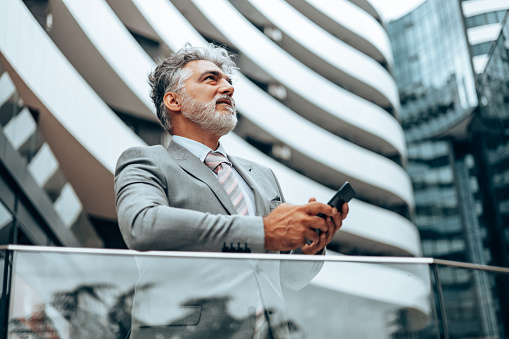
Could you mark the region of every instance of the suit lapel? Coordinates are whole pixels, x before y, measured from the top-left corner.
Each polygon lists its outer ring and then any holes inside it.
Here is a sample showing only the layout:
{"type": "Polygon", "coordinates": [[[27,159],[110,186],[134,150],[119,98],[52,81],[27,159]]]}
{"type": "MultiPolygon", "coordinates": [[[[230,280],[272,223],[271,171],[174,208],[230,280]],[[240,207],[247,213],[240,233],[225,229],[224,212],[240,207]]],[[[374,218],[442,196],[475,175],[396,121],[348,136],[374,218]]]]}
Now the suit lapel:
{"type": "Polygon", "coordinates": [[[172,156],[182,169],[197,179],[203,182],[210,187],[210,188],[227,211],[231,214],[238,214],[230,198],[212,171],[193,154],[183,147],[174,142],[170,142],[167,150],[171,157],[172,156]]]}
{"type": "Polygon", "coordinates": [[[263,196],[259,187],[259,183],[263,182],[263,178],[258,178],[258,174],[251,164],[245,162],[241,159],[229,156],[228,158],[232,163],[235,168],[243,178],[252,190],[254,195],[255,200],[256,214],[260,216],[266,216],[270,211],[270,204],[266,197],[263,196]]]}

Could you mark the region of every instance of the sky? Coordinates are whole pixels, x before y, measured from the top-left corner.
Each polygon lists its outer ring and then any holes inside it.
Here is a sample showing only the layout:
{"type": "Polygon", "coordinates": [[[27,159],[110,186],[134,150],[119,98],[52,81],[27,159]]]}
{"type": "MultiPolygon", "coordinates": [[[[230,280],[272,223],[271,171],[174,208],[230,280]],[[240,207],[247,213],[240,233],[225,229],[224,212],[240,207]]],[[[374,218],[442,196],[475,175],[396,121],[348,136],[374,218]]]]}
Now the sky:
{"type": "Polygon", "coordinates": [[[378,10],[381,14],[385,22],[390,22],[388,21],[394,20],[400,17],[414,9],[426,0],[369,0],[378,10]]]}

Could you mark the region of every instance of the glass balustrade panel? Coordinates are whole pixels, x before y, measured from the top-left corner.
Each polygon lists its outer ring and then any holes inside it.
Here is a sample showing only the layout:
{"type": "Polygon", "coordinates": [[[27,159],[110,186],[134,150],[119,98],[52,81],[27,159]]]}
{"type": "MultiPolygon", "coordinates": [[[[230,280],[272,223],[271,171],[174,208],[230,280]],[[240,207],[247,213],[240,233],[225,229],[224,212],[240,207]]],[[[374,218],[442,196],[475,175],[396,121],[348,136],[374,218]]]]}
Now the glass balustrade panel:
{"type": "Polygon", "coordinates": [[[507,330],[509,326],[509,274],[505,273],[450,266],[437,265],[438,280],[440,284],[443,303],[443,318],[449,338],[487,338],[492,339],[507,338],[509,334],[507,330]]]}
{"type": "Polygon", "coordinates": [[[329,256],[312,261],[288,259],[301,256],[280,256],[283,260],[273,259],[279,256],[265,256],[201,254],[178,254],[159,255],[128,253],[132,254],[53,252],[33,251],[15,251],[8,325],[8,338],[127,338],[130,331],[130,338],[254,338],[254,332],[270,330],[274,338],[436,338],[438,334],[434,296],[428,264],[390,264],[331,261],[329,256]]]}

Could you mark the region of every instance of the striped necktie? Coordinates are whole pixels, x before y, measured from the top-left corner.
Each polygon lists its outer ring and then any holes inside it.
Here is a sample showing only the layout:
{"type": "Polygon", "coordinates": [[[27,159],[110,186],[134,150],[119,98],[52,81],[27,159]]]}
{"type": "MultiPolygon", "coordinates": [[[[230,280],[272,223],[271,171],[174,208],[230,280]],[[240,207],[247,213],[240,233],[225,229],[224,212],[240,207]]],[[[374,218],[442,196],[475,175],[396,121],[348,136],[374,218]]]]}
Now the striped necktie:
{"type": "MultiPolygon", "coordinates": [[[[212,171],[218,175],[218,179],[221,184],[228,194],[238,213],[244,215],[248,213],[248,209],[241,189],[233,174],[231,164],[224,155],[218,152],[210,152],[205,159],[205,163],[212,171]]],[[[259,289],[257,292],[257,306],[254,334],[253,339],[267,339],[272,338],[261,299],[259,289]]]]}
{"type": "Polygon", "coordinates": [[[205,163],[213,172],[217,174],[219,182],[226,191],[232,202],[239,215],[245,215],[249,212],[241,189],[233,174],[231,164],[225,156],[218,152],[210,152],[205,159],[205,163]]]}
{"type": "Polygon", "coordinates": [[[268,322],[266,317],[265,310],[262,303],[260,294],[260,290],[258,288],[257,293],[257,306],[255,324],[253,339],[272,339],[272,337],[268,322]]]}

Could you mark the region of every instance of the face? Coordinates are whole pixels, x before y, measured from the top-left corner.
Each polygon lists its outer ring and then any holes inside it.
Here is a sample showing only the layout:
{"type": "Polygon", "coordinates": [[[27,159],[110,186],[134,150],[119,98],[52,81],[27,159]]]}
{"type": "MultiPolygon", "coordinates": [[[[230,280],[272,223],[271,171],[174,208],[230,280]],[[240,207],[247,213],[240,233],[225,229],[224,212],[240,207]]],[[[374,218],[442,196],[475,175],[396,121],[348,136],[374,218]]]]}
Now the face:
{"type": "Polygon", "coordinates": [[[185,81],[185,85],[181,92],[181,113],[188,119],[199,126],[206,132],[219,136],[227,134],[235,127],[237,120],[234,101],[232,97],[234,90],[229,77],[217,66],[211,62],[203,60],[189,62],[184,69],[192,72],[190,77],[185,81]]]}

